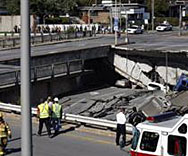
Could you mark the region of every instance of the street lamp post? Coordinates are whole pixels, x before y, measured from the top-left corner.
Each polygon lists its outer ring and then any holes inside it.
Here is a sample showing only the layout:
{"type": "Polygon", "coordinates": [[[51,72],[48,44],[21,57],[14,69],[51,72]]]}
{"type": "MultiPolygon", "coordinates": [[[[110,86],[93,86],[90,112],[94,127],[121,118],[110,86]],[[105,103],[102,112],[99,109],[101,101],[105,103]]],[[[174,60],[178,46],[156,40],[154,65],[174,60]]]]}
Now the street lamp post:
{"type": "Polygon", "coordinates": [[[155,19],[154,12],[154,8],[155,10],[154,5],[155,1],[153,0],[151,0],[152,4],[151,3],[152,13],[152,31],[154,31],[154,17],[155,19]]]}
{"type": "Polygon", "coordinates": [[[116,22],[113,22],[117,24],[113,27],[117,27],[115,29],[115,45],[117,45],[117,34],[118,24],[118,20],[117,7],[117,0],[115,0],[115,17],[114,21],[116,22]]]}
{"type": "Polygon", "coordinates": [[[22,123],[21,134],[21,155],[24,156],[31,156],[33,155],[32,150],[32,130],[31,113],[30,94],[30,23],[29,4],[29,0],[21,0],[21,109],[22,107],[21,114],[22,123]]]}
{"type": "Polygon", "coordinates": [[[183,6],[179,5],[179,36],[181,36],[182,32],[181,33],[182,20],[182,7],[183,6]]]}
{"type": "Polygon", "coordinates": [[[91,17],[91,13],[92,9],[97,5],[95,4],[93,4],[91,8],[88,9],[88,23],[89,29],[90,31],[90,27],[91,21],[90,23],[91,17]]]}
{"type": "Polygon", "coordinates": [[[128,33],[128,29],[127,31],[128,27],[128,17],[127,10],[125,10],[126,14],[125,18],[126,16],[126,30],[125,43],[129,44],[127,43],[129,43],[128,33]]]}

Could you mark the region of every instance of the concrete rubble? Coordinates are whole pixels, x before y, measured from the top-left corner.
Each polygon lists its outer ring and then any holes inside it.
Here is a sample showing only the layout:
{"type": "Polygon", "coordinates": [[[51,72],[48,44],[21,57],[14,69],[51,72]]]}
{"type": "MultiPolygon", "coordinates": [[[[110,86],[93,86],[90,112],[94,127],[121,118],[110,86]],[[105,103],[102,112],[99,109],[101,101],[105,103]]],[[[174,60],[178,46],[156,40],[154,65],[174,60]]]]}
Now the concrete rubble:
{"type": "Polygon", "coordinates": [[[119,107],[124,107],[126,109],[126,113],[127,117],[131,112],[133,107],[136,107],[137,109],[142,111],[145,116],[150,116],[162,113],[163,112],[171,110],[174,106],[172,107],[171,101],[167,98],[164,92],[158,90],[154,91],[150,91],[141,89],[127,89],[123,88],[111,87],[112,88],[107,88],[99,90],[92,92],[88,92],[67,97],[65,97],[70,99],[70,101],[63,103],[64,107],[64,112],[67,113],[75,114],[85,116],[97,118],[102,118],[115,121],[115,116],[118,111],[119,107]]]}

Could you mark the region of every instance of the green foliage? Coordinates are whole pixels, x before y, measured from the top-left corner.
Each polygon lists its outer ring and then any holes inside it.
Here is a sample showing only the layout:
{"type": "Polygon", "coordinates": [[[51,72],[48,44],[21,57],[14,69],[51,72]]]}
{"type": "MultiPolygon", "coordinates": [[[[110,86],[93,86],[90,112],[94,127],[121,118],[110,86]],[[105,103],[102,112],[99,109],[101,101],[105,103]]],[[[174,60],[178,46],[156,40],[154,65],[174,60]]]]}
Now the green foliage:
{"type": "Polygon", "coordinates": [[[70,24],[69,18],[67,17],[52,17],[54,18],[51,17],[49,18],[48,18],[45,20],[46,24],[70,24]]]}
{"type": "Polygon", "coordinates": [[[20,0],[5,0],[5,2],[4,3],[6,8],[10,15],[16,15],[20,14],[20,0]]]}
{"type": "Polygon", "coordinates": [[[163,21],[168,21],[171,25],[176,26],[180,25],[179,24],[179,19],[174,17],[157,17],[155,20],[155,24],[158,25],[161,23],[163,23],[163,21]]]}
{"type": "Polygon", "coordinates": [[[67,29],[67,33],[71,33],[75,32],[75,31],[74,27],[70,27],[67,29]]]}
{"type": "MultiPolygon", "coordinates": [[[[169,5],[169,1],[167,0],[154,0],[155,4],[154,2],[155,17],[162,17],[166,16],[167,11],[168,13],[169,5]]],[[[152,12],[151,11],[151,4],[152,0],[147,0],[146,4],[148,9],[148,11],[152,12]]]]}
{"type": "MultiPolygon", "coordinates": [[[[31,14],[34,14],[38,16],[42,17],[46,15],[58,15],[67,13],[71,11],[77,6],[77,1],[79,0],[30,0],[30,8],[31,14]]],[[[21,13],[20,12],[20,0],[4,0],[5,2],[5,6],[8,12],[13,15],[21,13]]]]}

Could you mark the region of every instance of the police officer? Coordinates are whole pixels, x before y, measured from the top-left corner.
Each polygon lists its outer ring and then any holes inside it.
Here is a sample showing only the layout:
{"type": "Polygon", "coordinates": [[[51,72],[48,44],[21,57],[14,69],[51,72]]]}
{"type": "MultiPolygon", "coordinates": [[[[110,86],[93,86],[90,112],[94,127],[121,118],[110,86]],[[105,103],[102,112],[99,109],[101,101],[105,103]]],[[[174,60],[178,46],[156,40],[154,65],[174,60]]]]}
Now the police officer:
{"type": "Polygon", "coordinates": [[[119,144],[120,137],[122,134],[122,140],[124,145],[120,145],[123,146],[124,146],[126,142],[126,129],[125,125],[126,121],[126,118],[124,112],[125,114],[125,110],[124,108],[120,108],[120,112],[116,115],[117,124],[116,135],[116,144],[117,146],[121,144],[119,144]]]}
{"type": "Polygon", "coordinates": [[[0,155],[4,155],[5,153],[5,149],[7,145],[8,139],[8,137],[11,138],[11,131],[8,125],[4,120],[3,118],[3,114],[4,113],[0,112],[0,155]]]}
{"type": "Polygon", "coordinates": [[[52,106],[52,124],[55,132],[54,135],[57,135],[59,131],[60,127],[60,123],[62,116],[62,107],[59,103],[59,100],[56,96],[54,99],[54,102],[52,106]]]}
{"type": "Polygon", "coordinates": [[[40,137],[42,132],[43,126],[44,122],[48,133],[48,136],[51,137],[50,124],[49,119],[50,115],[50,111],[49,106],[47,102],[42,102],[44,103],[39,104],[37,108],[37,115],[39,118],[39,127],[38,134],[40,137]]]}

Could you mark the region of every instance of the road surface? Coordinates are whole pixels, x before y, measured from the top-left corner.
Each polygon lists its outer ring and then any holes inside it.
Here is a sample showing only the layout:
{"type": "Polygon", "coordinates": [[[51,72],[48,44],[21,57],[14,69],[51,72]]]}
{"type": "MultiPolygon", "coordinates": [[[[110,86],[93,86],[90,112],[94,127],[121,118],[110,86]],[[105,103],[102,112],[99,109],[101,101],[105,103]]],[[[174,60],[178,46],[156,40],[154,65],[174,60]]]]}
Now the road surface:
{"type": "MultiPolygon", "coordinates": [[[[38,127],[38,124],[35,119],[33,123],[33,155],[36,156],[128,156],[129,154],[127,152],[128,148],[127,146],[124,150],[120,150],[114,143],[115,135],[111,132],[109,132],[110,137],[109,135],[108,137],[106,132],[105,134],[101,133],[100,136],[97,131],[94,134],[93,131],[95,131],[90,128],[75,128],[74,126],[64,125],[63,129],[59,135],[53,138],[48,138],[48,136],[46,135],[40,137],[35,135],[37,131],[38,127]]],[[[21,145],[20,130],[21,124],[20,117],[17,115],[9,114],[5,114],[5,119],[9,124],[12,130],[13,135],[7,147],[8,154],[6,155],[15,156],[20,156],[21,154],[21,145]]]]}
{"type": "MultiPolygon", "coordinates": [[[[183,36],[179,37],[177,34],[177,31],[171,31],[169,32],[163,32],[147,33],[135,35],[129,35],[129,39],[132,44],[126,45],[121,45],[122,47],[126,47],[136,49],[158,50],[162,50],[181,51],[187,51],[188,49],[188,48],[187,44],[188,40],[187,36],[183,36]]],[[[114,35],[112,34],[110,35],[101,35],[95,38],[91,39],[87,39],[77,40],[73,42],[63,42],[65,43],[60,42],[56,44],[51,44],[47,43],[46,42],[44,46],[35,46],[31,48],[31,55],[34,56],[41,55],[45,55],[57,53],[67,51],[77,50],[85,48],[97,47],[106,45],[110,45],[114,44],[114,35]]],[[[0,61],[8,60],[16,58],[20,58],[20,49],[16,48],[18,49],[0,50],[0,61]]],[[[119,38],[118,39],[118,43],[124,43],[125,37],[125,35],[123,35],[119,38]]]]}

